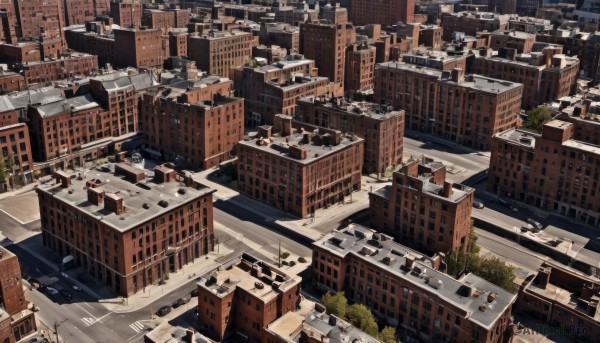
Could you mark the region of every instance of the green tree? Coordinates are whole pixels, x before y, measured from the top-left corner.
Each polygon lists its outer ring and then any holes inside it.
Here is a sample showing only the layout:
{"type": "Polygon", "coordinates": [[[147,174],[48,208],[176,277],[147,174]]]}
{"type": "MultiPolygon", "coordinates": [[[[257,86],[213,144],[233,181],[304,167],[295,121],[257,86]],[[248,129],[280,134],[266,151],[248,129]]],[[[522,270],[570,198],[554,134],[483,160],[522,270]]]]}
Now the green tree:
{"type": "Polygon", "coordinates": [[[321,300],[326,309],[327,313],[332,314],[340,318],[345,318],[348,310],[348,302],[345,297],[344,292],[339,292],[334,295],[328,293],[323,296],[321,300]]]}
{"type": "Polygon", "coordinates": [[[372,313],[367,307],[361,304],[352,304],[348,309],[347,318],[350,323],[364,332],[369,335],[375,337],[379,336],[379,331],[378,326],[372,313]]]}
{"type": "Polygon", "coordinates": [[[378,340],[384,343],[395,343],[397,342],[396,337],[396,332],[395,328],[388,326],[386,326],[380,333],[378,336],[378,340]]]}
{"type": "Polygon", "coordinates": [[[514,267],[506,264],[504,261],[496,257],[492,257],[481,260],[477,268],[474,273],[484,279],[510,292],[515,293],[518,291],[518,286],[513,282],[516,276],[514,273],[514,267]]]}
{"type": "Polygon", "coordinates": [[[12,152],[10,152],[6,160],[6,170],[10,173],[12,173],[14,170],[14,156],[12,152]]]}
{"type": "MultiPolygon", "coordinates": [[[[3,184],[7,181],[6,180],[8,174],[6,168],[5,160],[2,158],[0,158],[0,183],[3,184]]],[[[4,187],[0,188],[3,189],[4,187]]]]}
{"type": "Polygon", "coordinates": [[[552,119],[551,113],[547,108],[542,106],[537,107],[527,111],[527,115],[528,119],[524,126],[529,129],[541,132],[543,125],[552,119]]]}

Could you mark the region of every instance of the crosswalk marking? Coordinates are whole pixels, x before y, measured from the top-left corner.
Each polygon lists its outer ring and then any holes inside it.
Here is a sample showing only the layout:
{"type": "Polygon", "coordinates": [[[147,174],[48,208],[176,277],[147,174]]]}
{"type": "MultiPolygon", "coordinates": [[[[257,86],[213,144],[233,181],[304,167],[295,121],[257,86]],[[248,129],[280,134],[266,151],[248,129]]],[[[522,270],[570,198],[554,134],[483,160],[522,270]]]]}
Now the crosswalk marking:
{"type": "Polygon", "coordinates": [[[89,326],[95,323],[96,321],[96,319],[95,318],[85,317],[80,319],[87,325],[88,326],[89,326]]]}
{"type": "Polygon", "coordinates": [[[138,333],[144,329],[144,325],[138,321],[135,322],[129,325],[131,329],[132,329],[137,333],[138,333]]]}

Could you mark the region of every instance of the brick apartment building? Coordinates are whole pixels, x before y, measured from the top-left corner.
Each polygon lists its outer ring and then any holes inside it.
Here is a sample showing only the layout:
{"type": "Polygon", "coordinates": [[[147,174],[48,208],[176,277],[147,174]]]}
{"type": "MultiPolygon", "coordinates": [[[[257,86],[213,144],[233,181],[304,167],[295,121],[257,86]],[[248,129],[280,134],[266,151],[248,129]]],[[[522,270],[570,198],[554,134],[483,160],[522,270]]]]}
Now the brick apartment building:
{"type": "Polygon", "coordinates": [[[232,69],[242,66],[249,61],[252,56],[252,48],[258,44],[258,37],[254,37],[252,33],[235,30],[230,32],[210,32],[206,35],[190,37],[188,45],[189,58],[194,61],[199,69],[205,71],[212,75],[217,75],[229,78],[233,78],[233,73],[232,69]]]}
{"type": "Polygon", "coordinates": [[[187,33],[175,32],[168,32],[169,44],[169,56],[183,57],[187,58],[188,54],[188,42],[189,36],[187,33]]]}
{"type": "Polygon", "coordinates": [[[218,270],[202,276],[198,284],[198,313],[200,325],[204,326],[204,330],[210,337],[220,341],[237,333],[251,341],[262,342],[268,342],[267,337],[271,337],[267,331],[267,326],[288,312],[296,311],[301,301],[300,289],[301,277],[294,275],[289,275],[275,266],[266,263],[248,254],[243,254],[239,260],[229,268],[218,270]]]}
{"type": "Polygon", "coordinates": [[[276,114],[283,114],[293,116],[296,112],[296,100],[301,97],[310,96],[318,96],[330,93],[330,83],[328,78],[319,76],[313,60],[305,59],[301,54],[294,54],[286,57],[285,61],[279,61],[270,65],[253,67],[248,65],[234,70],[234,85],[237,95],[245,99],[246,126],[254,126],[273,123],[276,114]]]}
{"type": "Polygon", "coordinates": [[[541,134],[516,129],[512,129],[493,136],[492,152],[488,180],[488,190],[502,196],[516,199],[541,208],[584,221],[593,226],[600,224],[600,193],[598,189],[596,162],[600,161],[600,156],[594,143],[579,140],[586,137],[576,135],[576,127],[584,124],[588,127],[577,130],[579,134],[586,131],[591,132],[598,129],[598,122],[586,119],[582,120],[572,119],[576,122],[569,122],[561,120],[554,120],[544,125],[541,134]]]}
{"type": "Polygon", "coordinates": [[[36,319],[33,312],[28,309],[29,302],[25,298],[20,267],[17,256],[3,247],[0,247],[0,275],[3,275],[0,279],[0,341],[4,343],[14,343],[37,331],[36,319]]]}
{"type": "Polygon", "coordinates": [[[256,199],[277,207],[296,216],[304,218],[314,213],[317,209],[333,205],[341,201],[352,192],[361,189],[361,173],[363,162],[363,140],[354,136],[343,136],[340,131],[321,128],[306,131],[292,128],[291,117],[278,114],[275,118],[274,128],[270,126],[260,126],[258,136],[240,141],[236,148],[238,156],[238,190],[256,199]]]}
{"type": "Polygon", "coordinates": [[[439,256],[430,258],[395,242],[389,237],[362,226],[353,224],[343,230],[334,232],[313,243],[313,283],[319,289],[332,292],[344,291],[350,301],[367,306],[377,318],[425,342],[459,341],[480,342],[503,342],[511,338],[511,308],[517,297],[473,274],[465,274],[459,280],[437,270],[440,260],[439,256]]]}
{"type": "Polygon", "coordinates": [[[115,24],[119,25],[124,28],[138,28],[141,26],[142,10],[142,3],[131,2],[111,1],[110,4],[110,17],[113,18],[115,24]]]}
{"type": "Polygon", "coordinates": [[[26,84],[30,86],[34,84],[43,85],[49,85],[53,81],[61,79],[72,78],[79,75],[88,76],[98,71],[99,69],[97,56],[84,53],[72,53],[69,55],[55,60],[51,60],[35,62],[27,62],[16,66],[23,71],[22,75],[24,76],[26,84]]]}
{"type": "Polygon", "coordinates": [[[420,50],[416,49],[411,52],[405,53],[400,57],[403,62],[414,65],[435,69],[442,71],[451,71],[456,68],[467,69],[467,55],[452,55],[442,51],[420,50]]]}
{"type": "Polygon", "coordinates": [[[475,75],[465,75],[464,70],[456,68],[451,71],[443,71],[404,63],[389,62],[376,65],[375,72],[375,89],[374,96],[375,102],[390,105],[395,109],[405,109],[405,128],[425,132],[477,149],[489,150],[491,146],[491,137],[495,134],[506,130],[517,125],[517,116],[520,111],[523,85],[516,83],[475,75]]]}
{"type": "Polygon", "coordinates": [[[414,22],[415,0],[377,0],[373,1],[363,0],[350,0],[349,13],[350,21],[356,25],[364,25],[376,23],[385,26],[389,26],[394,25],[401,21],[405,23],[410,23],[414,22]]]}
{"type": "Polygon", "coordinates": [[[474,195],[474,189],[458,184],[453,184],[445,180],[446,174],[446,169],[444,165],[436,162],[422,163],[416,160],[410,160],[399,171],[394,172],[392,184],[377,191],[369,194],[371,226],[376,229],[390,234],[407,245],[420,251],[448,253],[452,251],[466,251],[469,232],[471,224],[471,214],[474,195]]]}
{"type": "Polygon", "coordinates": [[[300,31],[298,27],[283,23],[265,23],[261,26],[259,35],[260,43],[268,46],[272,45],[276,45],[281,47],[287,49],[289,54],[298,53],[300,45],[300,31]]]}
{"type": "Polygon", "coordinates": [[[443,30],[440,26],[434,25],[419,25],[418,45],[432,48],[434,50],[441,50],[443,43],[443,30]]]}
{"type": "Polygon", "coordinates": [[[59,99],[29,106],[27,115],[30,121],[33,155],[36,160],[48,162],[43,166],[50,172],[55,168],[63,169],[83,166],[85,161],[90,161],[126,147],[134,139],[139,128],[138,117],[138,91],[148,88],[153,85],[151,76],[147,74],[129,75],[125,73],[117,73],[94,77],[89,82],[90,93],[66,99],[59,99]]]}
{"type": "Polygon", "coordinates": [[[404,130],[404,111],[390,111],[375,104],[360,102],[349,102],[341,98],[328,98],[322,96],[301,98],[297,100],[298,109],[297,118],[314,125],[341,131],[345,133],[353,133],[364,140],[364,157],[363,172],[368,174],[373,173],[380,175],[396,166],[402,162],[404,130]]]}
{"type": "Polygon", "coordinates": [[[333,84],[335,96],[339,96],[343,95],[346,57],[346,47],[355,43],[354,29],[351,25],[347,24],[309,23],[304,23],[301,25],[300,40],[300,51],[304,54],[306,58],[314,60],[321,76],[326,76],[333,84]]]}
{"type": "Polygon", "coordinates": [[[212,251],[214,246],[213,225],[212,194],[216,191],[200,184],[195,184],[191,177],[178,175],[174,170],[163,165],[155,168],[153,179],[147,180],[144,171],[122,163],[109,167],[103,167],[75,175],[60,171],[55,174],[56,182],[36,188],[39,197],[43,244],[60,257],[73,256],[75,265],[122,296],[129,296],[149,285],[157,283],[166,276],[212,251]]]}
{"type": "Polygon", "coordinates": [[[174,12],[170,11],[164,11],[156,9],[145,9],[142,14],[142,25],[146,26],[153,29],[161,29],[163,34],[167,32],[169,28],[175,28],[175,19],[174,12]]]}
{"type": "Polygon", "coordinates": [[[95,17],[94,0],[64,0],[65,20],[65,26],[79,25],[84,24],[89,21],[93,21],[95,17]]]}
{"type": "Polygon", "coordinates": [[[543,262],[534,278],[525,284],[518,298],[515,309],[527,316],[543,323],[548,326],[565,328],[567,333],[580,342],[594,342],[600,337],[600,315],[598,311],[598,302],[600,286],[597,280],[582,275],[550,262],[543,262]]]}
{"type": "Polygon", "coordinates": [[[14,72],[0,70],[0,94],[16,91],[20,91],[26,89],[26,85],[25,80],[23,76],[14,72]]]}
{"type": "Polygon", "coordinates": [[[374,73],[376,53],[376,48],[364,42],[364,44],[354,44],[348,47],[346,55],[345,84],[344,89],[347,94],[350,91],[367,92],[372,91],[374,86],[374,73]]]}
{"type": "Polygon", "coordinates": [[[18,22],[17,17],[16,10],[14,6],[14,2],[11,0],[0,0],[0,42],[12,44],[17,44],[17,35],[16,31],[18,22]]]}
{"type": "Polygon", "coordinates": [[[32,176],[33,166],[33,161],[31,151],[29,131],[27,125],[19,122],[19,112],[10,104],[3,101],[4,105],[0,107],[0,158],[7,160],[12,157],[14,162],[12,179],[0,180],[3,192],[7,190],[10,182],[15,182],[19,177],[21,184],[26,184],[33,180],[32,176]]]}
{"type": "Polygon", "coordinates": [[[244,99],[230,97],[232,85],[230,80],[224,80],[214,76],[210,76],[200,79],[182,80],[143,94],[141,100],[141,125],[146,145],[153,150],[160,152],[163,158],[174,162],[182,167],[203,170],[219,166],[221,162],[232,158],[235,145],[244,138],[244,99]],[[168,116],[163,115],[168,112],[168,116]]]}
{"type": "Polygon", "coordinates": [[[528,54],[517,54],[515,48],[501,48],[496,56],[492,56],[490,50],[480,50],[480,55],[476,56],[471,64],[473,73],[523,84],[522,108],[529,109],[538,105],[551,102],[568,95],[575,89],[579,68],[579,59],[575,57],[568,57],[561,53],[561,47],[546,47],[540,52],[532,52],[528,54]]]}
{"type": "Polygon", "coordinates": [[[64,17],[65,15],[63,0],[25,0],[16,2],[19,5],[15,8],[17,17],[17,23],[16,27],[17,37],[24,40],[38,40],[41,36],[52,37],[62,37],[62,28],[66,26],[64,17]]]}
{"type": "Polygon", "coordinates": [[[454,13],[443,12],[441,18],[441,26],[443,30],[443,41],[452,41],[454,32],[462,32],[468,36],[475,36],[480,32],[485,31],[492,32],[498,30],[506,30],[508,26],[509,15],[501,15],[490,12],[473,12],[466,11],[462,12],[454,13]]]}
{"type": "Polygon", "coordinates": [[[530,33],[512,30],[497,30],[492,32],[490,38],[490,48],[494,50],[498,50],[501,48],[510,48],[514,49],[519,53],[529,53],[532,51],[535,40],[535,35],[530,33]]]}
{"type": "Polygon", "coordinates": [[[582,32],[577,28],[559,28],[550,32],[543,32],[536,34],[536,40],[539,44],[544,43],[551,45],[555,45],[562,46],[564,53],[569,56],[577,56],[580,60],[580,69],[584,72],[584,76],[594,78],[596,74],[600,55],[600,46],[596,47],[595,43],[600,43],[600,35],[596,35],[592,33],[582,32]]]}

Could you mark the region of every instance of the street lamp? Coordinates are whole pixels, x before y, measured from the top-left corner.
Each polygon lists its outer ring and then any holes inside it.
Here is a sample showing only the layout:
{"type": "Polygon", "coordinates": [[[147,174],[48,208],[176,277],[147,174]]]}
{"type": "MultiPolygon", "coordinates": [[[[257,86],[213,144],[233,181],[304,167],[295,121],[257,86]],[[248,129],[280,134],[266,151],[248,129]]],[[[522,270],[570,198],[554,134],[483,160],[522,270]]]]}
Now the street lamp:
{"type": "Polygon", "coordinates": [[[68,320],[68,318],[65,318],[65,319],[59,322],[54,322],[54,324],[53,325],[56,337],[56,343],[60,343],[58,331],[58,328],[60,325],[68,320]]]}

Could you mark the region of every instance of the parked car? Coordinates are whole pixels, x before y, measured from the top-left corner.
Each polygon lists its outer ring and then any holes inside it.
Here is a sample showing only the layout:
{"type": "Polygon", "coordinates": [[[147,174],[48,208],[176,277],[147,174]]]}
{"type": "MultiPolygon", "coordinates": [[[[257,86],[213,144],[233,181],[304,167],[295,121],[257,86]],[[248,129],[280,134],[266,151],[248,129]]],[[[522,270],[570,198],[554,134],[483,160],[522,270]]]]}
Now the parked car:
{"type": "Polygon", "coordinates": [[[483,203],[479,200],[474,200],[473,205],[473,207],[479,209],[483,209],[485,207],[483,203]]]}
{"type": "Polygon", "coordinates": [[[510,200],[509,200],[502,198],[498,198],[498,203],[503,206],[510,209],[515,212],[518,211],[518,207],[516,203],[510,200]]]}
{"type": "Polygon", "coordinates": [[[192,290],[190,294],[192,298],[193,297],[197,297],[199,293],[199,291],[196,287],[196,289],[192,290]]]}
{"type": "Polygon", "coordinates": [[[180,306],[184,305],[190,301],[191,299],[191,295],[189,295],[178,299],[173,303],[172,307],[175,308],[179,307],[180,306]]]}
{"type": "Polygon", "coordinates": [[[527,221],[527,223],[534,227],[534,228],[538,230],[542,230],[543,229],[543,225],[539,222],[531,218],[528,218],[527,221]]]}
{"type": "Polygon", "coordinates": [[[46,294],[51,297],[55,297],[60,293],[57,290],[51,287],[46,287],[43,289],[46,294]]]}
{"type": "Polygon", "coordinates": [[[160,308],[159,308],[157,312],[155,313],[160,316],[162,316],[161,317],[166,315],[171,312],[171,307],[169,306],[164,306],[160,308]]]}
{"type": "Polygon", "coordinates": [[[72,300],[72,296],[70,292],[66,290],[62,289],[59,291],[62,296],[67,300],[70,301],[72,300]]]}

